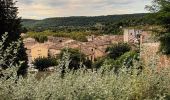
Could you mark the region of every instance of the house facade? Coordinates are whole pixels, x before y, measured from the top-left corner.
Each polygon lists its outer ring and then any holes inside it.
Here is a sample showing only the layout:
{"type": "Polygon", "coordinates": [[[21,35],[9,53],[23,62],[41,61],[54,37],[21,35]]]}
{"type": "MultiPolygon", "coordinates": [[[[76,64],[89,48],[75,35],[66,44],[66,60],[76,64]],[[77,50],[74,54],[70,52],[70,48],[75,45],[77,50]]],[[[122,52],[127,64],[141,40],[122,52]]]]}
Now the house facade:
{"type": "Polygon", "coordinates": [[[48,50],[48,45],[44,44],[38,44],[34,45],[32,48],[31,46],[31,51],[30,52],[32,61],[33,61],[37,58],[42,57],[48,57],[49,51],[48,52],[49,48],[48,50]]]}

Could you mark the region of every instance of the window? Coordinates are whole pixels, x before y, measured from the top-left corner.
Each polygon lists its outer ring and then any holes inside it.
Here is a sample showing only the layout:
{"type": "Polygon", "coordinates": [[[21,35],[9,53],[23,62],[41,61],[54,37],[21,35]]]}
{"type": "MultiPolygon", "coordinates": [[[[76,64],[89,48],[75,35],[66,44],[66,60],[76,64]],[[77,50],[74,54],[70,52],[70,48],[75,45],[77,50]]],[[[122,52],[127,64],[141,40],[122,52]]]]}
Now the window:
{"type": "Polygon", "coordinates": [[[60,44],[62,41],[63,40],[59,40],[60,44]]]}

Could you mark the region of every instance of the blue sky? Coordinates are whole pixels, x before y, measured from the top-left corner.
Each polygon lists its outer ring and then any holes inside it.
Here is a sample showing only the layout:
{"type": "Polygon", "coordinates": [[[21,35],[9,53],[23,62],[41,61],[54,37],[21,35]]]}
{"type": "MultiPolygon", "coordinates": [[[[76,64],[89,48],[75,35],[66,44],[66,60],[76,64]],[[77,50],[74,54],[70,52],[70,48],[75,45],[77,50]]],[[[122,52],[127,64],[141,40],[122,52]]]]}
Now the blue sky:
{"type": "Polygon", "coordinates": [[[64,17],[71,16],[94,16],[105,15],[122,14],[141,13],[143,13],[148,12],[144,9],[145,5],[146,5],[150,4],[152,0],[18,0],[17,6],[19,7],[19,17],[20,15],[23,19],[24,18],[41,19],[51,17],[61,17],[66,16],[64,17]]]}

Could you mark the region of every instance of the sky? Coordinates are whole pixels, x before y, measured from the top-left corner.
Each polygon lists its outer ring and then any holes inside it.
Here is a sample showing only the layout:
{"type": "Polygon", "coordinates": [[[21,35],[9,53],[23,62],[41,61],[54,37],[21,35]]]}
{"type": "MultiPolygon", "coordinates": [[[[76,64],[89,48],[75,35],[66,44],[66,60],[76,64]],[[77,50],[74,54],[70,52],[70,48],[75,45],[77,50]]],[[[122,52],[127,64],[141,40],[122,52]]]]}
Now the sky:
{"type": "Polygon", "coordinates": [[[145,5],[149,5],[150,4],[152,0],[18,0],[17,4],[19,11],[19,16],[23,17],[21,18],[36,19],[42,19],[52,17],[60,17],[79,16],[93,16],[106,15],[125,14],[140,13],[144,13],[148,12],[144,9],[145,7],[145,5]]]}

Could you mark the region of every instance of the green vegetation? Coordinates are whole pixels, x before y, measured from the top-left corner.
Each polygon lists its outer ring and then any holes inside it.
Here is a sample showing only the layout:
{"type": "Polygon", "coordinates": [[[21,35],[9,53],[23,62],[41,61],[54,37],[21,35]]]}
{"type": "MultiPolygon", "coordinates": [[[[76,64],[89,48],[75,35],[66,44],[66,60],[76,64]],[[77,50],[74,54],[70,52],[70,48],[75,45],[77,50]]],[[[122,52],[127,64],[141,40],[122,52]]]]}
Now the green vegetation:
{"type": "Polygon", "coordinates": [[[73,32],[69,33],[61,32],[54,32],[47,30],[48,31],[38,32],[28,32],[27,35],[29,37],[35,38],[37,41],[42,42],[46,41],[48,36],[61,37],[71,38],[78,41],[87,42],[87,40],[86,36],[90,35],[92,33],[88,32],[73,32]]]}
{"type": "Polygon", "coordinates": [[[115,44],[114,44],[106,49],[107,54],[108,52],[108,57],[110,57],[112,59],[116,59],[125,53],[131,50],[130,44],[129,46],[127,43],[117,43],[115,44]]]}
{"type": "Polygon", "coordinates": [[[132,66],[133,66],[133,61],[136,61],[134,60],[139,61],[139,54],[137,52],[133,51],[128,51],[130,52],[127,52],[120,56],[117,60],[119,63],[119,65],[123,66],[127,66],[128,68],[132,66]]]}
{"type": "Polygon", "coordinates": [[[48,41],[48,37],[44,35],[40,35],[34,34],[36,35],[32,37],[36,40],[36,41],[40,43],[44,43],[44,42],[48,41]]]}
{"type": "Polygon", "coordinates": [[[113,34],[117,35],[118,34],[122,34],[122,31],[121,26],[124,27],[137,26],[141,26],[149,24],[153,23],[152,22],[144,17],[147,14],[128,14],[124,15],[113,15],[105,16],[87,17],[68,17],[52,18],[48,18],[43,20],[39,20],[23,19],[23,20],[22,24],[30,31],[41,32],[46,30],[50,30],[57,33],[62,32],[68,33],[77,32],[88,32],[100,34],[113,34]]]}
{"type": "Polygon", "coordinates": [[[21,42],[22,41],[18,41],[11,43],[5,50],[4,48],[6,40],[8,36],[7,32],[6,35],[5,33],[2,37],[2,40],[0,40],[0,68],[4,70],[14,65],[15,65],[19,64],[15,62],[17,58],[18,53],[21,42]]]}
{"type": "Polygon", "coordinates": [[[96,60],[93,65],[93,67],[99,69],[101,68],[105,70],[114,70],[115,73],[118,73],[118,71],[121,67],[122,69],[122,66],[127,66],[127,68],[129,68],[133,65],[133,61],[136,60],[137,60],[138,56],[139,56],[136,51],[132,51],[130,45],[126,43],[118,43],[114,44],[106,49],[107,55],[104,57],[97,59],[96,60]],[[110,66],[102,66],[106,64],[110,66]]]}
{"type": "MultiPolygon", "coordinates": [[[[19,34],[22,28],[21,25],[21,19],[17,16],[18,12],[18,8],[16,7],[15,6],[15,2],[11,0],[7,2],[3,1],[5,0],[0,0],[0,40],[2,40],[1,43],[3,43],[4,46],[0,49],[3,51],[7,50],[8,48],[6,47],[10,46],[11,43],[14,42],[18,41],[19,37],[20,39],[20,34],[19,34]],[[2,37],[5,32],[8,32],[8,36],[4,39],[2,37]]],[[[19,64],[19,61],[24,61],[24,63],[22,63],[22,65],[18,71],[18,74],[22,74],[22,75],[26,74],[27,66],[28,68],[27,63],[27,55],[25,51],[24,45],[21,41],[19,49],[20,48],[17,52],[15,51],[17,55],[16,57],[17,58],[12,61],[16,63],[14,64],[19,64]]],[[[10,65],[10,63],[7,64],[2,66],[5,66],[5,68],[9,67],[10,65]]],[[[12,52],[11,55],[13,54],[12,52]]],[[[8,57],[7,55],[6,57],[8,57]]]]}
{"type": "Polygon", "coordinates": [[[27,19],[23,19],[23,22],[22,22],[25,27],[30,28],[48,29],[50,28],[67,27],[77,27],[79,26],[80,28],[87,27],[95,26],[97,22],[98,23],[102,23],[101,24],[110,22],[114,22],[125,18],[140,18],[144,16],[145,15],[147,14],[127,14],[125,15],[112,15],[104,16],[88,17],[63,17],[49,18],[42,20],[35,20],[27,19]]]}
{"type": "Polygon", "coordinates": [[[86,68],[91,68],[92,64],[92,62],[90,60],[86,59],[86,58],[85,54],[81,53],[80,52],[78,49],[74,49],[68,48],[67,49],[63,49],[60,54],[59,58],[62,59],[63,56],[65,52],[67,52],[71,55],[69,56],[70,58],[70,62],[68,68],[71,69],[76,70],[83,66],[84,64],[86,68]]]}
{"type": "Polygon", "coordinates": [[[154,20],[156,24],[162,27],[162,30],[157,30],[157,31],[159,34],[158,33],[157,38],[158,36],[161,43],[160,50],[163,54],[169,55],[170,53],[170,1],[168,0],[153,0],[152,5],[150,6],[145,7],[152,13],[149,16],[150,19],[154,20]]]}
{"type": "Polygon", "coordinates": [[[36,69],[40,70],[38,71],[43,71],[47,69],[45,68],[54,67],[52,66],[57,66],[58,65],[57,60],[57,59],[53,57],[43,58],[45,57],[42,57],[35,59],[33,63],[36,69]]]}
{"type": "MultiPolygon", "coordinates": [[[[131,47],[126,43],[113,44],[112,46],[108,47],[106,51],[109,54],[105,57],[97,59],[94,64],[83,54],[78,49],[63,49],[58,58],[37,58],[34,63],[35,67],[41,71],[43,71],[50,66],[54,66],[54,73],[47,73],[41,76],[41,78],[37,78],[38,73],[28,73],[27,77],[19,76],[17,74],[25,71],[23,64],[27,64],[21,60],[27,61],[27,57],[19,54],[25,54],[23,43],[19,40],[19,35],[15,34],[19,30],[20,22],[16,19],[18,24],[13,28],[17,30],[10,29],[10,24],[9,26],[9,39],[6,32],[0,41],[0,99],[5,100],[69,100],[170,100],[170,70],[169,66],[164,68],[157,66],[158,61],[155,61],[159,55],[155,57],[151,57],[150,61],[152,64],[143,63],[139,58],[139,53],[131,50],[131,47]],[[17,37],[16,40],[9,40],[15,37],[17,37]],[[25,57],[25,60],[20,58],[25,57]],[[14,35],[16,36],[10,37],[14,35]]],[[[87,41],[86,36],[93,33],[112,34],[122,34],[121,27],[137,26],[149,24],[154,24],[160,25],[164,28],[160,33],[159,36],[161,43],[161,51],[165,54],[170,54],[170,49],[169,45],[170,41],[170,23],[169,25],[170,19],[170,2],[167,0],[154,0],[153,5],[149,7],[150,11],[154,11],[153,15],[154,15],[158,23],[153,23],[152,20],[147,22],[147,20],[142,17],[146,14],[126,15],[109,16],[89,17],[78,17],[58,18],[54,18],[42,20],[28,20],[24,23],[34,32],[27,32],[28,36],[36,39],[37,41],[42,42],[46,41],[48,36],[68,37],[80,41],[87,41]],[[30,25],[34,25],[31,28],[30,25]],[[49,30],[51,31],[44,31],[49,30]]],[[[2,0],[0,2],[0,18],[3,19],[8,11],[16,14],[17,8],[13,7],[10,9],[3,9],[5,6],[2,0]]],[[[2,29],[9,25],[6,22],[8,22],[12,25],[8,19],[0,20],[4,25],[2,29]]],[[[9,4],[15,4],[9,1],[9,4]]]]}
{"type": "MultiPolygon", "coordinates": [[[[55,72],[44,76],[37,80],[36,74],[28,73],[27,77],[23,78],[17,76],[17,70],[19,66],[11,64],[6,70],[1,70],[1,75],[3,74],[0,79],[0,96],[2,100],[6,100],[10,99],[15,100],[37,100],[41,99],[42,100],[46,99],[51,100],[56,100],[60,99],[65,100],[94,100],[98,99],[115,100],[127,100],[125,99],[132,100],[169,100],[170,98],[170,86],[169,88],[170,80],[170,69],[166,68],[162,69],[158,72],[155,64],[150,65],[146,65],[142,71],[137,69],[140,65],[141,67],[141,63],[136,62],[136,63],[132,68],[128,69],[126,67],[122,67],[116,75],[113,70],[107,70],[101,69],[94,71],[84,69],[80,69],[76,71],[71,71],[67,69],[65,70],[65,74],[63,77],[61,76],[62,72],[61,68],[64,66],[68,69],[69,62],[69,54],[65,54],[62,58],[61,62],[55,68],[55,72]]],[[[15,57],[15,55],[11,56],[10,59],[2,59],[6,57],[0,56],[0,63],[3,63],[7,61],[12,61],[15,57]]],[[[107,68],[111,65],[106,63],[102,66],[107,68]]],[[[7,54],[11,54],[8,51],[7,54]]],[[[2,46],[0,44],[0,49],[2,46]]]]}
{"type": "MultiPolygon", "coordinates": [[[[55,66],[55,71],[52,73],[48,73],[43,75],[37,79],[37,74],[28,73],[27,77],[18,77],[17,72],[22,63],[21,61],[19,65],[13,62],[17,57],[17,52],[20,46],[20,42],[14,42],[5,50],[1,49],[4,45],[3,41],[4,42],[7,36],[7,33],[0,42],[0,57],[0,67],[7,64],[10,65],[5,69],[0,69],[0,96],[2,100],[6,100],[10,99],[15,100],[38,100],[40,99],[56,100],[60,99],[65,100],[94,100],[99,99],[114,100],[127,100],[125,99],[132,100],[155,100],[153,99],[170,100],[170,86],[169,88],[170,80],[170,68],[166,67],[158,71],[156,66],[155,66],[157,62],[152,60],[153,64],[146,65],[139,62],[133,59],[134,64],[130,67],[124,65],[120,66],[119,70],[115,70],[113,59],[106,60],[102,65],[102,67],[97,70],[89,70],[82,68],[76,70],[70,70],[69,66],[76,63],[71,63],[74,59],[78,65],[81,57],[81,61],[83,61],[84,57],[82,54],[78,53],[78,51],[69,49],[67,50],[63,50],[63,53],[61,53],[61,57],[59,61],[57,66],[55,66]],[[143,69],[139,71],[139,67],[141,67],[141,63],[143,65],[143,69]],[[64,53],[64,51],[70,51],[71,53],[68,52],[64,53]],[[64,76],[63,73],[63,67],[64,69],[64,76]],[[115,71],[119,72],[115,74],[115,71]]],[[[126,62],[129,58],[135,58],[135,53],[131,52],[127,52],[118,58],[121,62],[126,62]]]]}
{"type": "Polygon", "coordinates": [[[93,64],[93,68],[99,69],[99,67],[100,69],[106,59],[108,58],[106,57],[100,57],[102,58],[97,58],[93,64]]]}
{"type": "Polygon", "coordinates": [[[23,21],[22,23],[28,31],[28,35],[32,37],[36,37],[35,36],[39,38],[39,36],[43,35],[43,37],[46,36],[66,37],[72,38],[72,39],[80,41],[85,42],[87,41],[86,36],[89,35],[95,34],[96,35],[108,34],[117,35],[121,35],[123,34],[123,30],[121,30],[125,27],[142,27],[146,25],[152,25],[153,23],[153,21],[146,18],[145,17],[146,14],[128,14],[126,15],[113,15],[105,16],[87,17],[70,17],[52,18],[48,18],[43,20],[39,20],[23,19],[23,21]]]}

